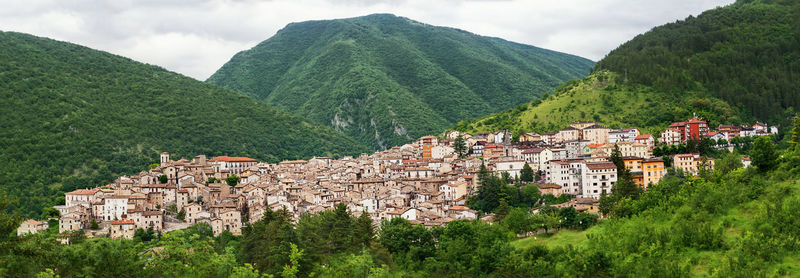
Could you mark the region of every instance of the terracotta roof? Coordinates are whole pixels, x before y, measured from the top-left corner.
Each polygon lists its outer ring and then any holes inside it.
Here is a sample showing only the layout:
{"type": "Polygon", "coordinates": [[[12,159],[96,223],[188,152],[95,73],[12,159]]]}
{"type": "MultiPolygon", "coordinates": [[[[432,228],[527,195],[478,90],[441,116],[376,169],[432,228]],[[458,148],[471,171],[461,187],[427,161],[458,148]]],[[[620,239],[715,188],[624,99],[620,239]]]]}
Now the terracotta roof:
{"type": "Polygon", "coordinates": [[[29,219],[24,222],[29,223],[36,225],[38,225],[47,224],[44,222],[38,221],[31,219],[29,219]]]}
{"type": "Polygon", "coordinates": [[[257,162],[257,160],[252,158],[244,157],[236,157],[222,156],[218,156],[208,160],[211,162],[223,161],[226,162],[257,162]]]}
{"type": "Polygon", "coordinates": [[[586,146],[589,148],[594,149],[600,147],[601,147],[605,144],[590,144],[586,146]]]}
{"type": "Polygon", "coordinates": [[[134,220],[116,220],[111,222],[112,225],[119,225],[130,224],[134,224],[134,220]]]}
{"type": "Polygon", "coordinates": [[[641,134],[637,136],[636,136],[635,140],[643,140],[648,139],[653,135],[649,134],[641,134]]]}
{"type": "Polygon", "coordinates": [[[87,189],[78,189],[64,194],[75,195],[94,195],[95,193],[95,191],[87,189]]]}
{"type": "Polygon", "coordinates": [[[468,210],[469,210],[469,208],[465,206],[451,206],[449,210],[463,211],[468,210]]]}
{"type": "Polygon", "coordinates": [[[538,184],[537,187],[541,189],[560,189],[563,187],[560,185],[550,183],[547,183],[549,184],[538,184]]]}
{"type": "Polygon", "coordinates": [[[586,165],[588,169],[593,170],[615,169],[616,169],[616,165],[614,163],[608,162],[601,162],[599,163],[587,163],[586,165]]]}

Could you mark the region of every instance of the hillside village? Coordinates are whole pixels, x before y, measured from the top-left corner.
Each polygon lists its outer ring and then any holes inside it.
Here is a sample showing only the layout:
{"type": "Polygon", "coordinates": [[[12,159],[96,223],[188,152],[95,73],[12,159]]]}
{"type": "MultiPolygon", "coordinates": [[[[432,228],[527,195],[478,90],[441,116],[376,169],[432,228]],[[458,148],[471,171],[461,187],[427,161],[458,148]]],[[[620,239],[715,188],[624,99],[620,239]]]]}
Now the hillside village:
{"type": "MultiPolygon", "coordinates": [[[[761,136],[776,133],[778,128],[758,123],[752,126],[722,125],[712,131],[705,120],[695,117],[683,122],[673,123],[656,138],[650,134],[641,134],[637,128],[612,129],[591,121],[577,121],[554,133],[524,133],[515,138],[506,130],[470,135],[451,130],[440,137],[425,136],[412,143],[371,154],[333,159],[326,157],[288,161],[272,164],[245,157],[218,156],[209,159],[204,155],[175,160],[166,152],[161,154],[160,163],[134,176],[122,176],[106,186],[76,190],[65,193],[65,204],[54,207],[60,212],[59,233],[82,231],[88,236],[109,236],[113,238],[133,238],[137,229],[159,232],[185,228],[199,222],[209,223],[216,236],[227,230],[235,235],[241,234],[242,225],[259,220],[267,209],[285,209],[297,220],[302,214],[321,212],[343,202],[353,214],[367,213],[375,222],[399,217],[428,226],[440,226],[456,219],[475,219],[479,213],[467,207],[467,198],[475,194],[479,183],[477,175],[483,165],[489,171],[499,175],[506,173],[513,178],[519,178],[526,163],[536,174],[535,183],[542,195],[551,194],[555,197],[565,194],[575,197],[565,203],[548,205],[575,207],[579,211],[598,213],[598,200],[601,195],[610,193],[617,179],[617,168],[608,158],[617,147],[637,186],[645,189],[665,176],[667,165],[662,157],[653,157],[652,152],[656,145],[674,145],[705,138],[730,140],[737,137],[761,136]]],[[[671,166],[695,176],[702,168],[713,168],[715,160],[694,153],[672,155],[671,166]]],[[[47,223],[29,219],[19,227],[18,234],[34,233],[47,229],[47,223]]]]}

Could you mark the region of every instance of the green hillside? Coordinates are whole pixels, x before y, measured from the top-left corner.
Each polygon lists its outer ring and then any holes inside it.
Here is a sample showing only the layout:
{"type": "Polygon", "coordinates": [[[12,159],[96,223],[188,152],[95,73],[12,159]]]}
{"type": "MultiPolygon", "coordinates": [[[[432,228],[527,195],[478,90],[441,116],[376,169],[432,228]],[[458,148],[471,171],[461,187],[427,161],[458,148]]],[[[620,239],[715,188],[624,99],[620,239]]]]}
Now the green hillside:
{"type": "Polygon", "coordinates": [[[569,125],[572,121],[585,120],[592,120],[613,128],[636,127],[643,129],[642,131],[655,133],[669,125],[670,122],[686,120],[695,113],[704,118],[709,119],[712,126],[722,123],[738,123],[742,121],[739,110],[716,98],[695,92],[686,92],[681,95],[665,94],[649,86],[629,84],[624,81],[624,77],[610,71],[599,71],[581,80],[567,82],[558,87],[555,93],[529,103],[520,105],[515,108],[475,120],[466,120],[458,123],[454,129],[471,133],[488,132],[505,129],[515,134],[526,132],[554,132],[569,125]]]}
{"type": "Polygon", "coordinates": [[[602,60],[598,62],[597,67],[621,73],[627,72],[629,79],[634,82],[657,87],[673,94],[680,94],[687,90],[708,91],[713,95],[741,108],[764,121],[779,121],[784,109],[791,107],[796,111],[800,104],[800,94],[797,89],[800,85],[800,2],[792,0],[749,0],[740,1],[728,6],[707,11],[698,16],[658,27],[629,41],[611,52],[602,60]]]}
{"type": "Polygon", "coordinates": [[[366,148],[332,129],[307,122],[301,118],[269,107],[249,97],[158,68],[107,53],[68,43],[18,33],[0,32],[0,183],[0,191],[6,191],[11,198],[19,198],[9,209],[33,216],[43,207],[57,204],[56,197],[65,191],[102,184],[121,174],[135,174],[157,159],[158,154],[163,151],[173,153],[175,157],[189,157],[199,154],[248,156],[268,161],[323,155],[332,156],[359,153],[366,148]]]}
{"type": "Polygon", "coordinates": [[[594,120],[613,127],[639,127],[651,132],[665,127],[672,121],[683,120],[695,113],[710,120],[712,126],[723,123],[751,123],[756,120],[783,125],[800,104],[800,96],[797,92],[800,83],[800,5],[790,6],[797,1],[779,1],[756,0],[738,2],[728,6],[707,11],[696,17],[658,27],[627,42],[598,62],[592,75],[584,80],[564,84],[551,96],[492,115],[459,123],[455,129],[467,131],[489,131],[507,128],[518,133],[527,131],[548,132],[564,127],[571,121],[594,120]]]}
{"type": "Polygon", "coordinates": [[[593,63],[587,59],[499,39],[479,36],[457,29],[433,26],[386,14],[377,14],[358,18],[292,23],[267,40],[249,50],[240,52],[207,80],[211,83],[256,97],[276,107],[334,127],[372,148],[381,149],[407,142],[422,135],[437,133],[461,120],[486,115],[529,101],[551,90],[563,82],[585,76],[593,63]]]}

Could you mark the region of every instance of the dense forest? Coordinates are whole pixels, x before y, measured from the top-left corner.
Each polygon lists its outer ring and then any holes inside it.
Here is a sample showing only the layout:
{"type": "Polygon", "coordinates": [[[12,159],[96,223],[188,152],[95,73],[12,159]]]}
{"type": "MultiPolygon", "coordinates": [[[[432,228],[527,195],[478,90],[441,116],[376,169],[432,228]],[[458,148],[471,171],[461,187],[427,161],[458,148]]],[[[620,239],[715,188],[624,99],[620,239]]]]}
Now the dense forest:
{"type": "Polygon", "coordinates": [[[173,158],[192,157],[199,154],[247,156],[270,162],[314,156],[339,156],[345,154],[357,154],[368,149],[332,129],[314,124],[296,116],[271,108],[249,97],[152,66],[143,64],[121,57],[76,45],[19,33],[0,32],[0,170],[0,190],[16,201],[7,209],[22,212],[28,216],[38,216],[41,208],[63,203],[63,192],[104,184],[123,174],[136,174],[158,159],[158,154],[164,151],[173,153],[173,158]]]}
{"type": "Polygon", "coordinates": [[[461,120],[486,115],[529,101],[551,90],[563,82],[587,75],[594,62],[579,57],[493,38],[479,36],[457,29],[433,26],[388,14],[376,14],[357,18],[292,23],[267,40],[248,50],[239,53],[209,78],[208,82],[253,96],[276,107],[332,127],[375,149],[383,149],[408,142],[421,136],[438,133],[461,120]]]}
{"type": "Polygon", "coordinates": [[[595,66],[592,75],[582,80],[566,82],[558,87],[553,93],[523,105],[481,118],[465,120],[455,126],[456,130],[480,132],[508,129],[516,133],[532,131],[551,132],[564,127],[571,121],[594,120],[614,128],[635,127],[654,133],[668,126],[670,122],[684,120],[695,113],[709,120],[712,127],[722,124],[752,124],[755,120],[783,126],[800,105],[800,95],[797,91],[800,80],[800,3],[796,1],[753,0],[737,2],[731,5],[707,11],[696,17],[658,27],[627,42],[611,52],[595,66]]]}
{"type": "Polygon", "coordinates": [[[792,0],[746,0],[724,7],[707,11],[698,16],[658,27],[627,42],[611,52],[603,59],[597,63],[596,68],[609,70],[619,73],[626,73],[631,82],[650,85],[673,94],[682,94],[687,90],[706,91],[736,107],[740,107],[761,120],[774,122],[780,120],[784,109],[800,107],[800,95],[797,89],[800,85],[800,2],[792,0]]]}
{"type": "MultiPolygon", "coordinates": [[[[594,224],[593,218],[569,208],[541,207],[535,215],[524,205],[508,207],[504,202],[494,208],[496,223],[491,224],[478,220],[456,220],[443,227],[426,227],[397,218],[376,225],[365,215],[353,216],[342,203],[332,210],[304,215],[297,221],[291,221],[285,210],[267,211],[262,219],[243,228],[243,236],[233,236],[226,232],[213,238],[209,225],[200,223],[191,228],[160,235],[139,231],[133,240],[98,238],[85,239],[79,234],[70,235],[73,245],[57,244],[54,224],[47,232],[18,238],[12,233],[21,218],[0,212],[0,277],[98,276],[129,277],[199,276],[208,277],[497,277],[675,277],[698,276],[734,277],[799,276],[800,220],[800,117],[795,117],[793,132],[781,140],[788,149],[776,150],[775,136],[759,137],[748,154],[752,159],[752,167],[743,168],[737,153],[733,153],[721,160],[714,171],[705,170],[695,177],[689,177],[678,171],[670,170],[667,176],[648,190],[624,193],[615,189],[613,204],[603,206],[607,196],[601,197],[601,209],[609,217],[594,224]]],[[[497,182],[498,177],[481,174],[481,187],[497,182]]],[[[0,211],[6,202],[0,195],[0,211]]]]}

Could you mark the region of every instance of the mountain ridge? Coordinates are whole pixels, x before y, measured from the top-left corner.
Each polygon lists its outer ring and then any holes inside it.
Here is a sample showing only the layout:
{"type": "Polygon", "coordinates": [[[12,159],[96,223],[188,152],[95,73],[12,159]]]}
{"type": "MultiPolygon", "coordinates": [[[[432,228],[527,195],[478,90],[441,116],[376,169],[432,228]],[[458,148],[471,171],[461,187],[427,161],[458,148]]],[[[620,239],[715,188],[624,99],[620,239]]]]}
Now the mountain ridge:
{"type": "Polygon", "coordinates": [[[381,149],[408,142],[413,138],[438,132],[463,119],[486,114],[530,100],[565,81],[585,76],[593,63],[588,59],[491,37],[480,36],[463,30],[447,27],[439,27],[388,14],[375,14],[345,19],[309,21],[289,24],[275,35],[252,48],[238,53],[209,78],[207,82],[247,94],[282,109],[330,126],[375,149],[381,149]]]}

